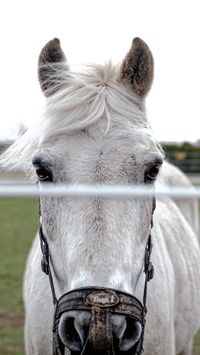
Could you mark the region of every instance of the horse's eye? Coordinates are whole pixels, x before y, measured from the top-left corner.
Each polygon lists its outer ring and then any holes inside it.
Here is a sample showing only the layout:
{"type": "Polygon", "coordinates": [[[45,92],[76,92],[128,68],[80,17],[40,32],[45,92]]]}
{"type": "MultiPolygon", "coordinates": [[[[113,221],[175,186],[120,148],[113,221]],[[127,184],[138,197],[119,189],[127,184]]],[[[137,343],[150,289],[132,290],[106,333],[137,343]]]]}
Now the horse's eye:
{"type": "Polygon", "coordinates": [[[153,183],[156,179],[157,176],[159,172],[159,166],[155,165],[156,166],[153,166],[145,172],[145,183],[153,183]]]}
{"type": "Polygon", "coordinates": [[[38,177],[38,180],[41,182],[47,181],[51,182],[52,180],[52,176],[51,172],[47,169],[43,167],[37,167],[36,169],[36,173],[38,177]]]}

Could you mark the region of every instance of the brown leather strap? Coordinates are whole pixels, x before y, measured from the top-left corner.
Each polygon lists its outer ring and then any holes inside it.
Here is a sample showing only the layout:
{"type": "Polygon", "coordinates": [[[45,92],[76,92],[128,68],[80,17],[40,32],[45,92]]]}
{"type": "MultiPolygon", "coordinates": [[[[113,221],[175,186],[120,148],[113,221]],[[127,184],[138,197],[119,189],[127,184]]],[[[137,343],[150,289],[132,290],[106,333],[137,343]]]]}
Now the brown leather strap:
{"type": "Polygon", "coordinates": [[[110,313],[108,308],[102,310],[101,308],[93,306],[91,310],[92,312],[89,334],[89,340],[92,345],[94,350],[99,350],[104,349],[104,351],[109,351],[110,348],[113,342],[113,338],[112,331],[110,324],[110,313]]]}
{"type": "Polygon", "coordinates": [[[56,320],[60,318],[63,312],[69,311],[71,310],[88,311],[92,312],[93,307],[104,309],[109,309],[110,313],[118,314],[128,316],[141,323],[142,323],[143,319],[143,306],[141,302],[136,298],[130,294],[117,290],[100,287],[89,287],[83,288],[76,289],[65,294],[57,301],[57,305],[55,313],[56,320]]]}

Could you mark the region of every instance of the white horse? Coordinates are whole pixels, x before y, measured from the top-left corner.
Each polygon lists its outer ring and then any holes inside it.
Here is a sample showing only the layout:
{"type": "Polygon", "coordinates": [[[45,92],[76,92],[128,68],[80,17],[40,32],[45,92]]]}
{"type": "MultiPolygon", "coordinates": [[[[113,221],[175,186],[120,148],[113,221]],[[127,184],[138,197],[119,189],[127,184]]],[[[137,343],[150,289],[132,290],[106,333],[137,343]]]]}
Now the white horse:
{"type": "MultiPolygon", "coordinates": [[[[58,39],[51,40],[42,50],[39,60],[39,80],[47,100],[46,110],[43,120],[34,131],[29,129],[2,157],[1,162],[5,166],[22,163],[34,177],[36,171],[40,185],[48,181],[85,184],[130,185],[147,184],[153,188],[157,177],[161,184],[175,185],[177,180],[179,184],[187,185],[188,181],[180,171],[163,161],[163,152],[153,135],[146,117],[145,108],[145,98],[151,86],[153,77],[153,57],[148,47],[140,38],[135,38],[129,51],[121,65],[115,67],[110,63],[104,66],[96,65],[74,70],[68,66],[58,39]]],[[[113,198],[107,199],[101,197],[78,199],[47,197],[42,197],[40,202],[43,228],[43,232],[47,239],[51,256],[52,273],[57,297],[77,288],[90,286],[111,288],[132,294],[142,302],[144,287],[144,253],[149,233],[153,209],[153,200],[133,198],[121,200],[113,198]]],[[[169,198],[164,200],[157,200],[153,218],[152,238],[153,242],[152,259],[155,271],[155,275],[148,287],[147,304],[147,316],[144,340],[144,355],[192,355],[192,340],[200,325],[200,251],[196,234],[198,228],[196,202],[178,203],[169,198]],[[192,206],[194,214],[189,213],[192,206]]],[[[41,251],[38,236],[36,236],[27,263],[24,282],[24,298],[26,315],[25,328],[25,339],[26,355],[52,355],[52,326],[54,309],[48,277],[40,271],[41,251]]],[[[73,353],[79,354],[84,345],[85,333],[90,321],[87,312],[74,310],[62,315],[59,325],[59,335],[63,343],[73,353]],[[70,335],[66,325],[70,318],[70,335]]],[[[118,341],[120,351],[125,354],[131,350],[141,336],[141,326],[136,321],[132,330],[126,316],[113,315],[110,319],[114,336],[118,341]]]]}

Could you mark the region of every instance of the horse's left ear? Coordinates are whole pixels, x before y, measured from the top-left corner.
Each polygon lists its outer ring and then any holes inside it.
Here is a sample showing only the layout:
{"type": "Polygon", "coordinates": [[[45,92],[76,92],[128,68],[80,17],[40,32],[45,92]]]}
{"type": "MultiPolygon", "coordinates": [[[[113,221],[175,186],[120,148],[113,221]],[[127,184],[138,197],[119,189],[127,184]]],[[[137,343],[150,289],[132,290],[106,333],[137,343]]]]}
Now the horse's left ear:
{"type": "Polygon", "coordinates": [[[66,59],[63,51],[60,45],[60,41],[58,38],[54,38],[54,39],[48,42],[43,48],[39,56],[38,67],[38,76],[40,84],[42,90],[46,96],[50,96],[60,88],[61,80],[61,78],[59,78],[59,68],[56,64],[66,62],[66,59]]]}
{"type": "Polygon", "coordinates": [[[122,63],[120,75],[120,81],[128,85],[130,89],[132,89],[138,96],[142,97],[146,96],[151,87],[153,79],[153,57],[151,52],[149,48],[145,42],[139,38],[135,38],[132,43],[132,45],[123,62],[122,63]]]}

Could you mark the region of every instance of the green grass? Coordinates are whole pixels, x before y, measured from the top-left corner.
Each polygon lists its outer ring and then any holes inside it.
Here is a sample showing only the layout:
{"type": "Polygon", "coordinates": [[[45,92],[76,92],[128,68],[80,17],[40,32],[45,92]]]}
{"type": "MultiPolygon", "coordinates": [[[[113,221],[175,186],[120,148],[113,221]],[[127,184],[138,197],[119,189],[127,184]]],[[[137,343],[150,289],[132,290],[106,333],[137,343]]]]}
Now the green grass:
{"type": "Polygon", "coordinates": [[[193,355],[200,355],[200,331],[199,331],[195,338],[194,344],[193,355]]]}
{"type": "MultiPolygon", "coordinates": [[[[18,199],[13,198],[9,199],[0,199],[0,355],[24,355],[23,334],[23,324],[24,314],[22,298],[22,282],[23,272],[25,265],[26,257],[31,244],[32,239],[38,227],[38,204],[36,200],[32,199],[18,199]]],[[[200,332],[195,340],[194,355],[200,355],[200,332]]]]}
{"type": "Polygon", "coordinates": [[[32,238],[37,229],[38,209],[36,200],[30,199],[15,199],[0,199],[0,354],[5,355],[20,355],[24,354],[23,337],[23,321],[24,315],[22,297],[22,280],[27,254],[31,244],[32,238]]]}

